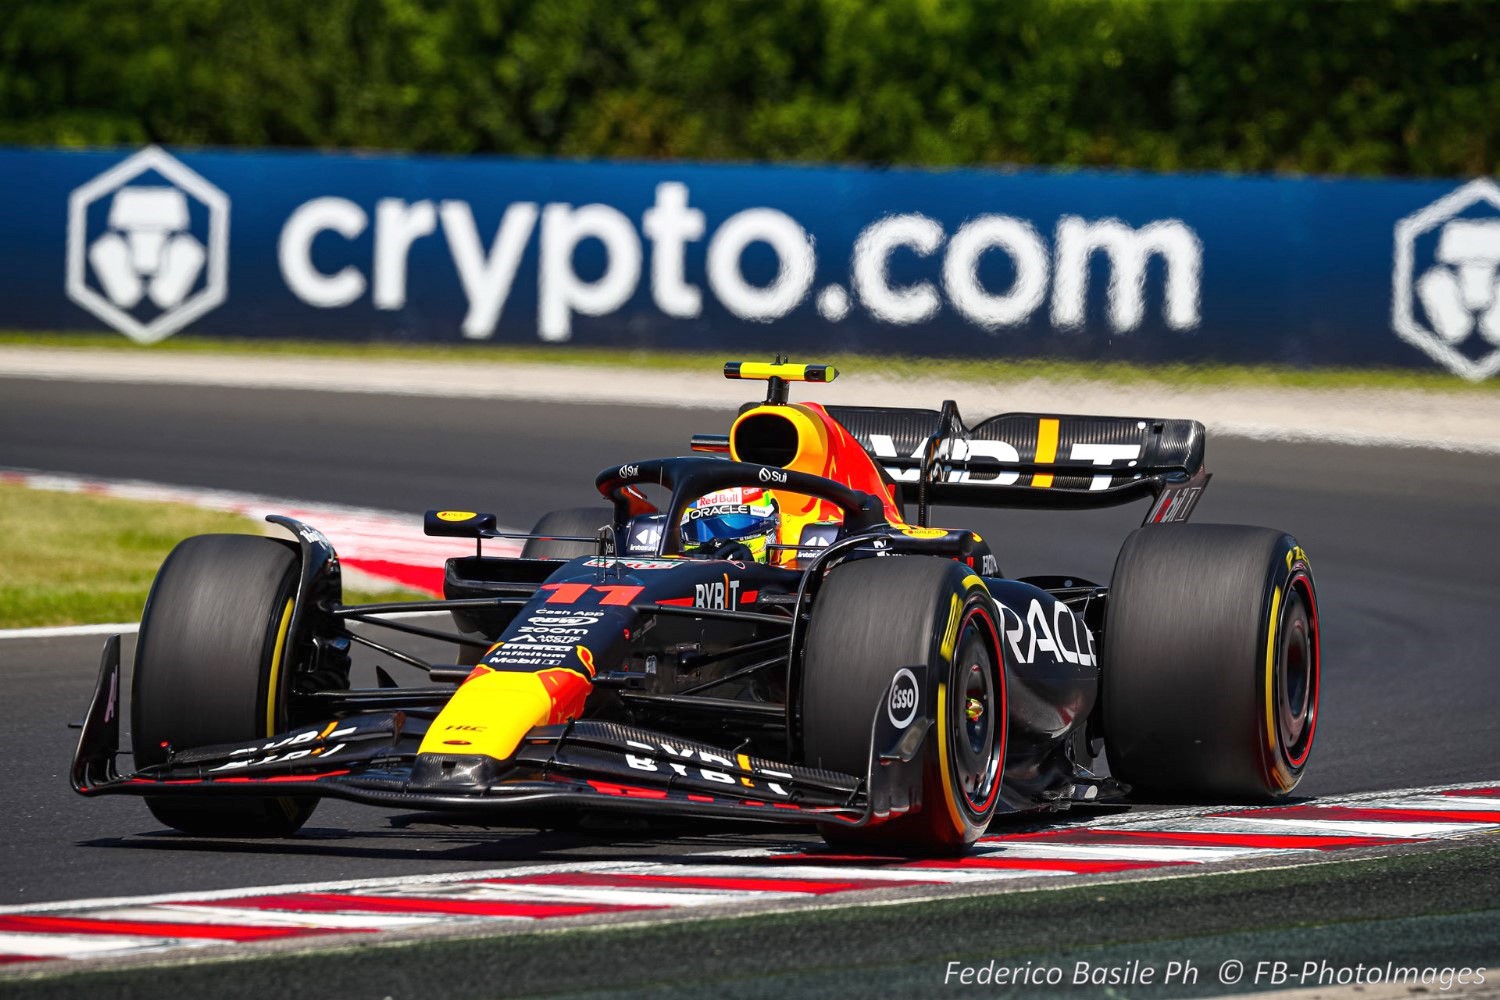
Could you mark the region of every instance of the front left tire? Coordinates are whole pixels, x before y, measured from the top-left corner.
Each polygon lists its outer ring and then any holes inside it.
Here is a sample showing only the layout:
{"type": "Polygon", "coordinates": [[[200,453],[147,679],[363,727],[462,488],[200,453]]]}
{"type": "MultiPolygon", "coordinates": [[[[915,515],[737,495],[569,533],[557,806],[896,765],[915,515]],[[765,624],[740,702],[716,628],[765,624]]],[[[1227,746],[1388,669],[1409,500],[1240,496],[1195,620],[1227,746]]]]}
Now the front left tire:
{"type": "MultiPolygon", "coordinates": [[[[299,561],[294,547],[275,539],[246,535],[205,535],[188,538],[175,547],[157,574],[146,603],[137,642],[131,700],[133,753],[136,769],[167,761],[169,750],[264,739],[288,727],[287,706],[294,664],[289,661],[289,629],[299,561]]],[[[317,804],[316,798],[178,794],[145,799],[154,817],[172,828],[194,835],[272,837],[291,835],[307,821],[317,804]]]]}

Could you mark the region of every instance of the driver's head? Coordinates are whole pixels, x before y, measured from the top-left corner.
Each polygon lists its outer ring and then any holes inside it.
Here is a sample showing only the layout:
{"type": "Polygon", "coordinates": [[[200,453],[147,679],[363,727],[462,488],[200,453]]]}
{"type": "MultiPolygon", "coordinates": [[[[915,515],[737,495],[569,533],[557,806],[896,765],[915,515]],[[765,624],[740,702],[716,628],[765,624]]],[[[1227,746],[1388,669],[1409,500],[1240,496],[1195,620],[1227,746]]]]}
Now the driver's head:
{"type": "Polygon", "coordinates": [[[774,497],[767,491],[757,487],[736,487],[705,495],[688,507],[681,522],[684,553],[703,552],[716,555],[742,544],[756,562],[768,563],[769,544],[774,542],[780,523],[779,509],[774,497]]]}

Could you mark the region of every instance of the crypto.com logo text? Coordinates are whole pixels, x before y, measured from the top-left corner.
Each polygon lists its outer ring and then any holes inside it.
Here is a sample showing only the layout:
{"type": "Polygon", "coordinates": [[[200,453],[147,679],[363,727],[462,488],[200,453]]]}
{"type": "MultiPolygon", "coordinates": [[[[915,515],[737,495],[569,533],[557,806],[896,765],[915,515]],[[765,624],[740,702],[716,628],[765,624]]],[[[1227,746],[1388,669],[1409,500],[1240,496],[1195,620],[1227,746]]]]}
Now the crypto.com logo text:
{"type": "Polygon", "coordinates": [[[222,191],[154,145],[145,149],[72,192],[69,201],[66,284],[68,298],[140,343],[155,343],[224,302],[227,292],[229,201],[222,191]],[[102,216],[92,206],[108,199],[102,216]],[[142,180],[152,172],[158,179],[142,180]]]}
{"type": "Polygon", "coordinates": [[[770,324],[789,315],[810,298],[822,319],[837,324],[859,307],[879,322],[901,326],[929,322],[947,305],[979,328],[996,332],[1028,323],[1040,311],[1061,331],[1085,326],[1092,259],[1100,255],[1109,262],[1105,320],[1116,335],[1136,330],[1147,318],[1147,277],[1153,258],[1162,261],[1162,318],[1169,329],[1188,332],[1199,327],[1203,249],[1197,234],[1180,219],[1153,220],[1137,229],[1116,218],[1059,217],[1051,243],[1028,219],[989,213],[969,218],[950,235],[938,221],[918,213],[889,214],[865,226],[853,245],[847,280],[814,287],[819,270],[815,239],[796,218],[771,207],[749,207],[732,214],[710,231],[708,215],[691,204],[688,185],[674,181],[657,184],[654,203],[636,220],[611,204],[508,203],[488,244],[470,202],[380,197],[373,214],[347,198],[324,195],[295,208],[279,234],[278,259],[285,284],[300,301],[320,309],[346,308],[369,293],[377,310],[404,310],[408,299],[408,257],[416,240],[442,238],[469,304],[461,332],[469,339],[493,338],[529,243],[538,243],[537,334],[545,342],[570,341],[575,316],[606,316],[634,300],[649,261],[649,290],[654,304],[668,318],[699,319],[708,294],[740,320],[770,324]],[[373,228],[373,252],[367,266],[349,262],[333,273],[318,269],[311,249],[320,236],[354,241],[373,228]],[[742,259],[752,244],[763,244],[776,259],[776,276],[766,285],[746,277],[742,259]],[[889,263],[895,254],[930,259],[938,274],[905,283],[893,282],[889,263]],[[588,240],[604,249],[603,273],[587,281],[574,269],[574,254],[588,240]],[[1004,288],[988,287],[980,278],[981,259],[990,254],[1006,259],[1011,277],[1004,288]],[[689,247],[704,245],[704,286],[688,278],[689,247]]]}
{"type": "Polygon", "coordinates": [[[1392,323],[1397,334],[1455,373],[1478,382],[1500,371],[1500,186],[1479,178],[1399,222],[1395,228],[1395,258],[1392,323]],[[1422,238],[1436,231],[1435,240],[1422,238]]]}

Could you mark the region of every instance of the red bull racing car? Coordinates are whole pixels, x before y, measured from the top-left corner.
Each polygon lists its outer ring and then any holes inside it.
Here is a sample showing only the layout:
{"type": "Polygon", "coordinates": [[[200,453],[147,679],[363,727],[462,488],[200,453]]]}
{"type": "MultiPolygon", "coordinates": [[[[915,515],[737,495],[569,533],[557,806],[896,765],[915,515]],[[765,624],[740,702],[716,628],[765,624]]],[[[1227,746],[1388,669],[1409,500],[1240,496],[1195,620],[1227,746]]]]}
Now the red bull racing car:
{"type": "Polygon", "coordinates": [[[1308,764],[1318,715],[1320,660],[1317,606],[1309,560],[1292,536],[1269,528],[1184,524],[1206,484],[1203,425],[1189,420],[1010,413],[966,427],[952,401],[937,409],[826,406],[788,400],[790,383],[832,381],[829,366],[730,362],[726,377],[767,381],[766,401],[743,408],[728,433],[693,437],[694,456],[625,462],[597,475],[601,504],[551,513],[527,536],[520,558],[484,556],[483,541],[502,536],[493,513],[441,510],[426,514],[427,533],[475,539],[476,555],[448,560],[443,601],[344,605],[337,554],[315,527],[274,516],[297,540],[219,534],[185,539],[161,567],[143,614],[131,681],[130,772],[119,773],[120,642],[110,638],[70,774],[82,795],[138,794],[160,822],[194,835],[283,836],[298,830],[323,796],[484,819],[609,810],[809,823],[840,847],[927,855],[963,852],[998,814],[1145,797],[1221,801],[1285,797],[1308,764]],[[1149,500],[1145,523],[1125,540],[1108,585],[1061,577],[1008,578],[980,534],[928,524],[933,506],[1085,508],[1149,500]],[[423,683],[399,686],[382,667],[376,688],[350,687],[351,648],[358,644],[417,670],[423,683]],[[450,662],[437,663],[372,636],[371,628],[451,643],[450,662]],[[453,630],[403,621],[412,610],[451,612],[453,630]]]}

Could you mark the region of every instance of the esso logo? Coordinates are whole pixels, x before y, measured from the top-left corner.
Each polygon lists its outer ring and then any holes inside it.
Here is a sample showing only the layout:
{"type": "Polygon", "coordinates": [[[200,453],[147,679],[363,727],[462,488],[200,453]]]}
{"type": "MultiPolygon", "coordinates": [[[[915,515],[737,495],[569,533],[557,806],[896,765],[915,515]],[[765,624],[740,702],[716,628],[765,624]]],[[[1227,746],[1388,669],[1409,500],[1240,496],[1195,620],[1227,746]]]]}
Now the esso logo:
{"type": "Polygon", "coordinates": [[[783,484],[788,481],[788,476],[783,472],[768,468],[762,468],[758,474],[759,480],[763,482],[783,484]]]}
{"type": "Polygon", "coordinates": [[[913,673],[908,668],[901,668],[893,678],[888,699],[888,716],[892,724],[898,729],[905,729],[913,722],[917,714],[920,698],[917,681],[913,673]]]}

